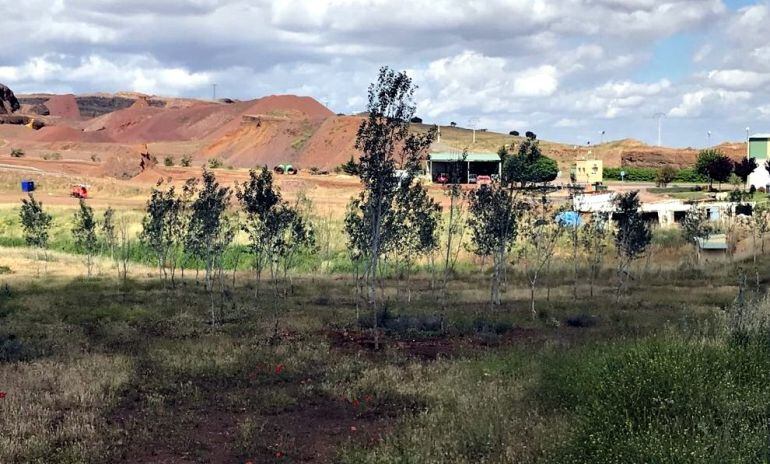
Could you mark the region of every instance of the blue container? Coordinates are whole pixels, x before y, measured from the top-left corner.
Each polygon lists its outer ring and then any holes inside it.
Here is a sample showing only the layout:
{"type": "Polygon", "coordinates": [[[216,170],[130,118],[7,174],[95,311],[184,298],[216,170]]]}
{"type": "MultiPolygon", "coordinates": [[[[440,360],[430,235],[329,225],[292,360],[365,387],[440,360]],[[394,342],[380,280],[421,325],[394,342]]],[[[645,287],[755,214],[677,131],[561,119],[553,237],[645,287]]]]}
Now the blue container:
{"type": "Polygon", "coordinates": [[[31,192],[35,190],[35,182],[31,180],[22,180],[21,183],[21,188],[23,192],[31,192]]]}
{"type": "Polygon", "coordinates": [[[564,227],[576,228],[580,226],[582,222],[579,212],[573,211],[566,211],[557,215],[556,220],[558,224],[564,227]]]}

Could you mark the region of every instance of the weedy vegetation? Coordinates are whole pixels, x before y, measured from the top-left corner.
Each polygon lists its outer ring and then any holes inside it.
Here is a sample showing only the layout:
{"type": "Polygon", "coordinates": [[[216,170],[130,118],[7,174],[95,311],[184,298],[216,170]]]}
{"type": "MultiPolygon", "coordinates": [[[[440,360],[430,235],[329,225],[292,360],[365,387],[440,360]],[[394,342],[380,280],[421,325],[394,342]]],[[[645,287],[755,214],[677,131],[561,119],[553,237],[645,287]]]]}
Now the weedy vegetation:
{"type": "MultiPolygon", "coordinates": [[[[458,463],[753,463],[770,461],[770,307],[766,290],[770,260],[762,247],[768,230],[765,210],[751,219],[732,213],[716,224],[699,209],[687,216],[683,230],[658,229],[644,220],[636,192],[617,196],[615,214],[599,214],[566,224],[563,207],[551,194],[555,163],[540,154],[535,134],[530,133],[507,152],[501,179],[468,191],[453,183],[430,191],[419,175],[419,162],[436,133],[427,129],[413,136],[408,123],[414,117],[413,84],[407,75],[384,68],[369,91],[368,111],[358,133],[360,191],[342,217],[323,215],[302,192],[288,201],[267,168],[252,170],[247,181],[229,187],[208,168],[182,185],[157,183],[141,211],[98,210],[82,199],[76,209],[44,207],[32,194],[0,215],[0,463],[225,462],[458,463]],[[731,246],[718,262],[693,253],[695,241],[723,232],[731,246]]],[[[719,183],[721,161],[712,155],[715,167],[703,171],[719,183]]]]}

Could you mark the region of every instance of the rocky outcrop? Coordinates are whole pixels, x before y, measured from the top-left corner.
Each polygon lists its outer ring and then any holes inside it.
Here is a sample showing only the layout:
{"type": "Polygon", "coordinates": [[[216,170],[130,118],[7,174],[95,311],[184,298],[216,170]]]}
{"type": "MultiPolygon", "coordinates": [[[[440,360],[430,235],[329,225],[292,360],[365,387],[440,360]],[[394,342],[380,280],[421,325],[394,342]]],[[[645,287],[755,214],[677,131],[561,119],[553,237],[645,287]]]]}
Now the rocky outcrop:
{"type": "Polygon", "coordinates": [[[135,99],[116,96],[100,96],[88,96],[76,97],[77,105],[82,116],[86,118],[95,118],[109,113],[127,108],[134,104],[135,99]]]}
{"type": "Polygon", "coordinates": [[[0,125],[4,124],[13,125],[22,125],[30,127],[33,129],[38,130],[45,126],[44,122],[38,120],[30,117],[16,114],[12,115],[0,115],[0,125]]]}
{"type": "Polygon", "coordinates": [[[0,83],[0,114],[10,114],[20,109],[20,103],[12,91],[6,86],[0,83]]]}

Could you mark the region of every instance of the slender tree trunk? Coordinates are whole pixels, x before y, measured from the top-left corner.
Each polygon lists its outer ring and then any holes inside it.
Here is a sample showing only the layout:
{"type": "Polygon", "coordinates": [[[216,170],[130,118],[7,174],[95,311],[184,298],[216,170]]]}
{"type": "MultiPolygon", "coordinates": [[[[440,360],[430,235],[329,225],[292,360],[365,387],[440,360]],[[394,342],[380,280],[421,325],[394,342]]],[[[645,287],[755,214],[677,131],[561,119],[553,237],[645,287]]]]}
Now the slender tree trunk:
{"type": "Polygon", "coordinates": [[[573,297],[576,301],[578,297],[579,272],[578,253],[578,245],[577,226],[575,226],[573,234],[573,258],[574,274],[573,297]]]}
{"type": "Polygon", "coordinates": [[[455,205],[455,195],[452,191],[450,198],[450,208],[448,225],[447,230],[447,239],[446,252],[445,256],[443,278],[441,296],[441,301],[442,311],[445,312],[447,308],[447,298],[448,282],[453,232],[455,205]]]}
{"type": "Polygon", "coordinates": [[[535,292],[536,280],[530,280],[530,303],[531,317],[534,321],[535,318],[536,320],[537,314],[535,306],[535,292]]]}

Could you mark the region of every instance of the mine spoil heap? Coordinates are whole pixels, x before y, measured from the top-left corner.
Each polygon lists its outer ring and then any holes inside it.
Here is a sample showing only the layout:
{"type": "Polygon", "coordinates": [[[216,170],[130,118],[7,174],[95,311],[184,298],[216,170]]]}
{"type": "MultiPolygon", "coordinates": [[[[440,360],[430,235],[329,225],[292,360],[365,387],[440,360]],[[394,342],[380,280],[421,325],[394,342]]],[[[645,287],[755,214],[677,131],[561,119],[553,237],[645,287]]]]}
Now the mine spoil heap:
{"type": "Polygon", "coordinates": [[[11,89],[4,85],[0,83],[0,114],[10,114],[20,109],[20,105],[19,101],[11,90],[11,89]]]}

